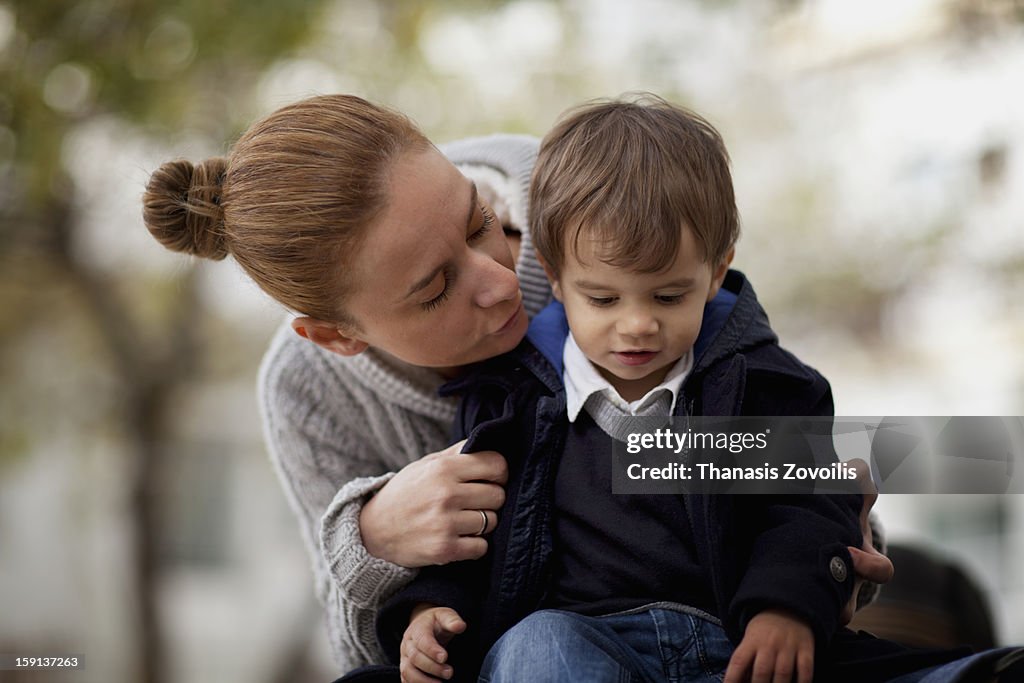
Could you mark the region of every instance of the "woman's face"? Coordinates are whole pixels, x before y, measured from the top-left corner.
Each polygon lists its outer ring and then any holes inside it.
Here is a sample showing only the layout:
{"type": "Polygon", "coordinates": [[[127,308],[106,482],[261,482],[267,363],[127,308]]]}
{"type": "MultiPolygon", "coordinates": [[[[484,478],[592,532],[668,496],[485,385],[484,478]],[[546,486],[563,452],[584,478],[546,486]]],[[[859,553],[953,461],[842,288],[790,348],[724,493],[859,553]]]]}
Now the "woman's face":
{"type": "Polygon", "coordinates": [[[512,350],[524,336],[528,324],[510,250],[499,223],[472,184],[435,147],[407,151],[396,161],[390,176],[390,203],[369,229],[356,257],[350,282],[356,282],[345,307],[358,326],[351,336],[415,365],[450,369],[512,350]]]}

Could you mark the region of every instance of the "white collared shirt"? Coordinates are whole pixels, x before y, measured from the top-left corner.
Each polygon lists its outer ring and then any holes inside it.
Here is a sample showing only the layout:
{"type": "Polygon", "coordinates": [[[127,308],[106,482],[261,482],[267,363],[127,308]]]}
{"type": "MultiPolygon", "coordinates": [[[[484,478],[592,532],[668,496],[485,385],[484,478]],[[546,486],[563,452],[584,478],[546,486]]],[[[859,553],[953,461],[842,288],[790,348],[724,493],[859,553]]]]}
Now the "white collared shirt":
{"type": "Polygon", "coordinates": [[[635,415],[662,397],[665,391],[671,396],[669,414],[674,411],[676,401],[684,380],[692,367],[692,350],[686,352],[668,372],[663,382],[636,401],[628,402],[623,399],[616,390],[597,370],[583,353],[570,332],[566,340],[563,351],[563,380],[566,390],[567,411],[569,421],[574,422],[588,399],[595,393],[600,394],[626,415],[635,415]]]}

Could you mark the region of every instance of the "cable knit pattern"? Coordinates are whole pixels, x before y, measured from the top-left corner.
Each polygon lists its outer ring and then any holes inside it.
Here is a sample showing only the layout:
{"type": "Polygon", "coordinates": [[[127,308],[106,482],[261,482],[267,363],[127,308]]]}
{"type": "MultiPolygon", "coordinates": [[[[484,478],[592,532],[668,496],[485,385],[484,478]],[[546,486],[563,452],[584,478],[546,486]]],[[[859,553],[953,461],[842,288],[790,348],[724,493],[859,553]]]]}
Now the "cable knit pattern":
{"type": "MultiPolygon", "coordinates": [[[[258,383],[264,434],[271,458],[290,505],[299,520],[302,535],[312,561],[317,596],[325,606],[329,639],[337,662],[342,672],[363,664],[384,662],[373,629],[378,606],[411,580],[416,571],[371,556],[362,543],[358,520],[364,502],[407,463],[447,446],[456,402],[436,395],[443,378],[429,369],[413,367],[373,348],[353,358],[330,353],[296,335],[287,322],[276,333],[261,365],[258,383]]],[[[526,309],[531,318],[551,299],[547,281],[534,254],[526,222],[528,185],[537,150],[537,140],[526,136],[499,135],[460,141],[441,147],[442,151],[484,190],[501,197],[512,225],[523,234],[517,267],[526,309]]]]}

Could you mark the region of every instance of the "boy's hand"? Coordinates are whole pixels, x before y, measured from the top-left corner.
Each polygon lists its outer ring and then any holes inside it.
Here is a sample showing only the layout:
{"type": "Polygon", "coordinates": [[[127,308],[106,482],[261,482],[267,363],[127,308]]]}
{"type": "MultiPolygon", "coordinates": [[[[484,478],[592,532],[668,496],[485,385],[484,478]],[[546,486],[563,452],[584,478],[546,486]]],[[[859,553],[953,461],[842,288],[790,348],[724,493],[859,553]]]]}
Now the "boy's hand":
{"type": "Polygon", "coordinates": [[[467,625],[456,612],[449,608],[423,604],[416,607],[413,611],[401,644],[400,672],[403,683],[425,683],[439,679],[450,679],[453,673],[452,667],[446,664],[447,652],[444,647],[456,635],[464,631],[467,625]]]}
{"type": "Polygon", "coordinates": [[[768,609],[761,612],[749,621],[742,640],[732,656],[726,671],[724,683],[791,683],[811,683],[813,675],[814,653],[814,638],[811,629],[801,620],[780,609],[768,609]]]}

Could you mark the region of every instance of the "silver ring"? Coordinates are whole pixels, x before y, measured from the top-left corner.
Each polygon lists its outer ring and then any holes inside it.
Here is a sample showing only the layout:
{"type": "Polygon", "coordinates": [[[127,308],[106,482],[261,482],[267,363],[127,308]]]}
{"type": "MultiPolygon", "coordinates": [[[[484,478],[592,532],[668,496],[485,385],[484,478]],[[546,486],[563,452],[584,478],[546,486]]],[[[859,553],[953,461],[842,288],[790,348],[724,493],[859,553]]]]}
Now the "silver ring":
{"type": "Polygon", "coordinates": [[[478,537],[483,535],[486,531],[488,524],[488,519],[487,515],[485,511],[481,509],[477,510],[481,514],[482,520],[482,525],[479,531],[473,535],[478,537]]]}

